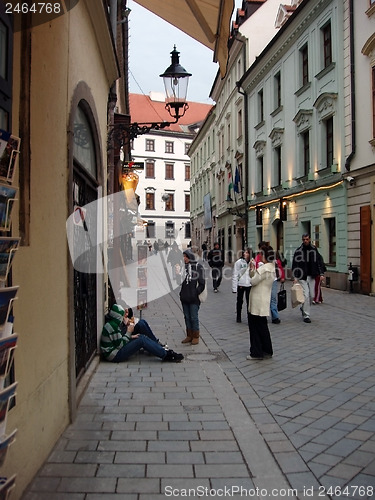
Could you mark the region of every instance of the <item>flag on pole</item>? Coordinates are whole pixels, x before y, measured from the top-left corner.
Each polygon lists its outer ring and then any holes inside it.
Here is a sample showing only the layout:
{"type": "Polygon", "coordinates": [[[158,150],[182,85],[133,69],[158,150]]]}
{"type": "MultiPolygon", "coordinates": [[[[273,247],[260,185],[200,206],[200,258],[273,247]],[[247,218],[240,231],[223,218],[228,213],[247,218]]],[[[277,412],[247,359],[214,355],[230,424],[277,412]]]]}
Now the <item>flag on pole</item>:
{"type": "Polygon", "coordinates": [[[232,175],[232,171],[228,169],[228,188],[227,199],[228,201],[232,200],[231,193],[231,192],[233,188],[232,175]]]}
{"type": "Polygon", "coordinates": [[[241,173],[239,168],[237,164],[235,172],[234,187],[234,192],[238,194],[239,194],[242,192],[241,173]]]}

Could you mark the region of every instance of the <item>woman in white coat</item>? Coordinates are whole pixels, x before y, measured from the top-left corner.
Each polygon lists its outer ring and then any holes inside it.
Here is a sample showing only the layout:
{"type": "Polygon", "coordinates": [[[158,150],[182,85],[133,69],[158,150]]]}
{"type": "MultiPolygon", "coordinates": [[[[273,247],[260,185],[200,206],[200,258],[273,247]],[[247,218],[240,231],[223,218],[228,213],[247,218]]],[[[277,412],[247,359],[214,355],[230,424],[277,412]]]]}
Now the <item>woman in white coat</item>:
{"type": "Polygon", "coordinates": [[[268,326],[267,318],[270,314],[270,302],[272,287],[276,275],[275,270],[274,253],[272,249],[269,245],[263,245],[260,249],[260,265],[257,269],[254,261],[250,261],[250,274],[252,287],[252,291],[250,295],[250,300],[248,320],[250,336],[250,355],[246,357],[249,360],[261,360],[267,357],[272,357],[273,353],[272,343],[268,326]]]}

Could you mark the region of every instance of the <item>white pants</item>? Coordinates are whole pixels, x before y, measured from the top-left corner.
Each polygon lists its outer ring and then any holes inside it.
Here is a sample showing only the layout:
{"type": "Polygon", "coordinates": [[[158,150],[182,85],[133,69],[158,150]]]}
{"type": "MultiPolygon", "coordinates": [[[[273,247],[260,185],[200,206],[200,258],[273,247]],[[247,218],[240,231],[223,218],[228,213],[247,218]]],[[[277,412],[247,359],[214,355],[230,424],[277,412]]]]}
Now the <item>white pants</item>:
{"type": "Polygon", "coordinates": [[[305,301],[301,308],[303,317],[306,318],[306,317],[310,317],[311,303],[315,295],[315,278],[308,275],[307,280],[299,280],[300,283],[303,289],[304,297],[305,297],[305,301]]]}

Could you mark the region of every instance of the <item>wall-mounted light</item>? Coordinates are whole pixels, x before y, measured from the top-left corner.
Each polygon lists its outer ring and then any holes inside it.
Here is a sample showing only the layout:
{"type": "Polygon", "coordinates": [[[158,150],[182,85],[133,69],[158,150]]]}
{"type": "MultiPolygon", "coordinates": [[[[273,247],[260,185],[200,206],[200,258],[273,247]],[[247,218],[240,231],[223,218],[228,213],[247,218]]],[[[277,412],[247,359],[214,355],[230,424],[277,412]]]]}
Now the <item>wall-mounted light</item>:
{"type": "Polygon", "coordinates": [[[287,201],[282,199],[280,199],[280,210],[279,208],[280,214],[280,220],[283,221],[287,221],[287,201]]]}
{"type": "Polygon", "coordinates": [[[149,133],[151,129],[158,130],[168,127],[172,124],[177,123],[189,107],[187,101],[187,96],[188,82],[191,75],[179,63],[179,54],[175,45],[171,55],[171,65],[160,75],[163,79],[166,93],[166,103],[165,107],[170,115],[175,120],[172,122],[165,121],[159,122],[150,122],[118,123],[110,133],[114,141],[122,147],[126,141],[132,140],[138,136],[149,133]]]}

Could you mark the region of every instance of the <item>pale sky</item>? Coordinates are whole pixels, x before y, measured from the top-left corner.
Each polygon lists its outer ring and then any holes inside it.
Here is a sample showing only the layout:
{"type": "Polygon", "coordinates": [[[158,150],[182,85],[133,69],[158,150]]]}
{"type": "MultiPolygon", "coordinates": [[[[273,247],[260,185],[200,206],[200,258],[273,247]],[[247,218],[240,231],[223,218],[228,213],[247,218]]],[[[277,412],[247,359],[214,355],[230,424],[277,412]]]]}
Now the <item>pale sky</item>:
{"type": "MultiPolygon", "coordinates": [[[[170,53],[175,45],[180,54],[180,63],[191,75],[189,83],[187,100],[212,104],[209,95],[219,67],[217,63],[213,63],[213,52],[209,49],[166,22],[154,14],[145,9],[132,0],[128,0],[127,5],[131,10],[129,17],[129,80],[130,92],[147,95],[152,91],[164,92],[163,80],[160,76],[171,63],[170,53]]],[[[236,8],[242,5],[242,0],[236,0],[236,8]]]]}

